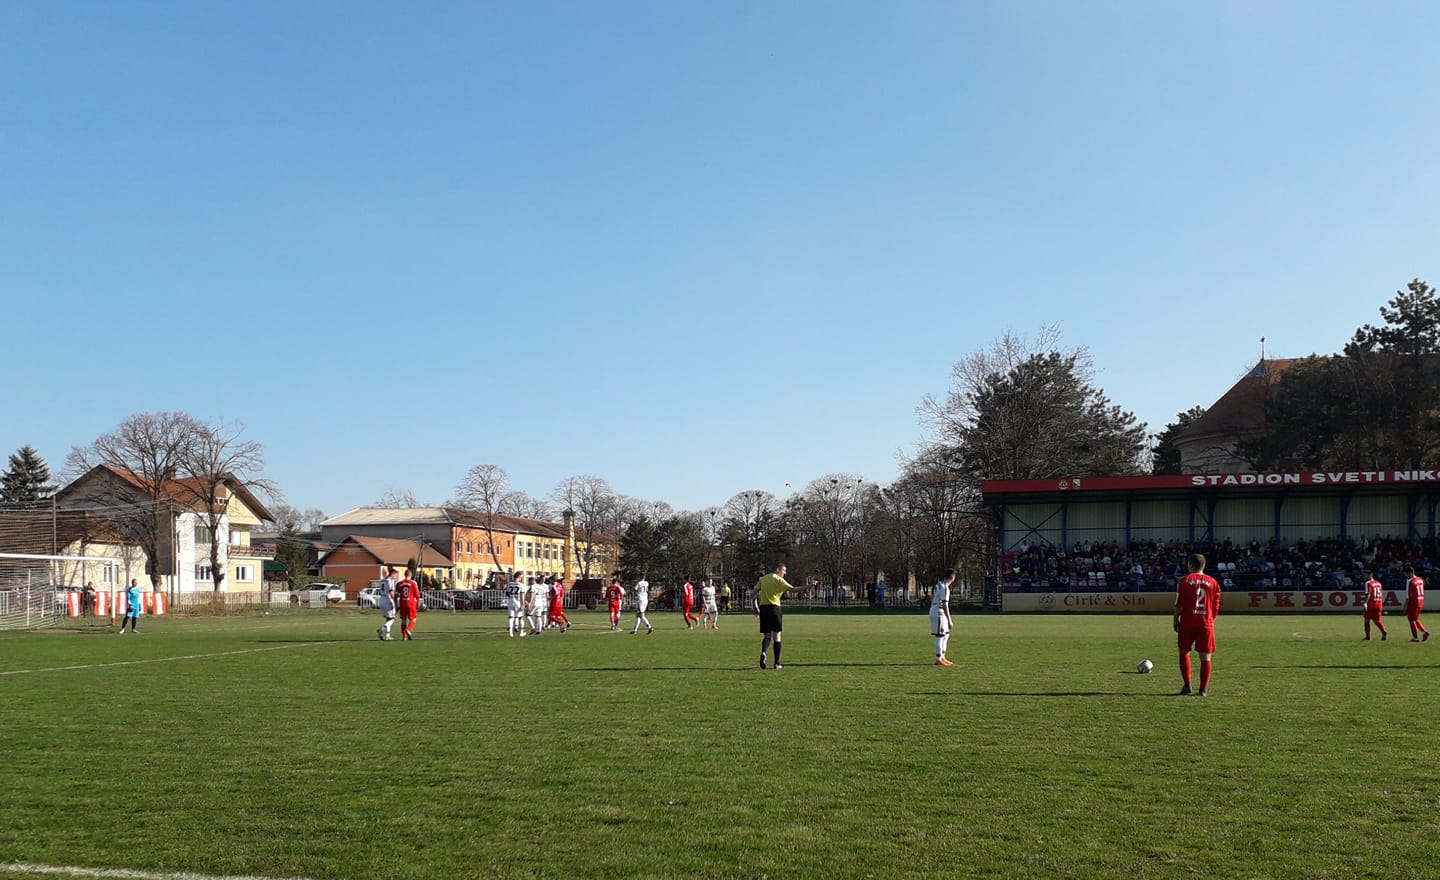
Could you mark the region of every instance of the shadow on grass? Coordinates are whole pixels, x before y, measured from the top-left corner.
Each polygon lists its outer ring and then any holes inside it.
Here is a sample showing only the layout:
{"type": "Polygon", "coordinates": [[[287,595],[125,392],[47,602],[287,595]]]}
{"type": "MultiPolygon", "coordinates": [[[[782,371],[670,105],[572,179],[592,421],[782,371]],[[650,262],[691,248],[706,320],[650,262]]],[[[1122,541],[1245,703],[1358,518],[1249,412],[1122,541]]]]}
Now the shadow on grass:
{"type": "Polygon", "coordinates": [[[662,666],[646,665],[634,667],[576,667],[573,671],[580,672],[625,673],[648,673],[657,671],[714,672],[733,671],[735,667],[728,667],[670,666],[662,666]]]}
{"type": "MultiPolygon", "coordinates": [[[[336,637],[332,638],[326,637],[321,638],[287,639],[282,638],[270,639],[255,639],[254,644],[319,644],[338,643],[379,642],[373,635],[368,638],[360,637],[336,637]]],[[[399,641],[398,636],[394,641],[399,641]]]]}
{"type": "Polygon", "coordinates": [[[1166,698],[1180,696],[1176,692],[1148,693],[1127,691],[1115,692],[1086,691],[1032,692],[1001,692],[956,690],[944,692],[915,692],[919,696],[948,696],[1012,698],[1023,697],[1064,698],[1166,698]]]}
{"type": "Polygon", "coordinates": [[[1350,670],[1380,670],[1435,669],[1440,668],[1440,664],[1311,664],[1307,665],[1299,664],[1294,665],[1256,666],[1251,668],[1272,670],[1283,669],[1327,669],[1350,670]]]}
{"type": "MultiPolygon", "coordinates": [[[[632,673],[662,671],[729,671],[765,673],[772,673],[776,671],[770,668],[762,669],[755,665],[750,664],[743,666],[668,666],[646,665],[631,667],[576,667],[575,672],[603,672],[632,673]]],[[[787,662],[780,671],[825,668],[854,668],[863,667],[914,668],[922,664],[908,663],[869,663],[865,662],[845,663],[804,662],[794,664],[787,662]]]]}

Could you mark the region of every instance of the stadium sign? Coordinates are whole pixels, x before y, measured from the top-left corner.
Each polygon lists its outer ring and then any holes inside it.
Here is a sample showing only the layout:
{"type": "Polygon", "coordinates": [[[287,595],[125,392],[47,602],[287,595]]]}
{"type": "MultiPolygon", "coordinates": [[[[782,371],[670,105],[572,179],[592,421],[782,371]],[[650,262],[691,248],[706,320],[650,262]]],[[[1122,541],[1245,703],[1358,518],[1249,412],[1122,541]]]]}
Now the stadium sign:
{"type": "Polygon", "coordinates": [[[1192,486],[1225,486],[1316,485],[1366,484],[1375,483],[1423,483],[1440,481],[1435,470],[1384,470],[1378,471],[1356,471],[1336,472],[1241,474],[1215,475],[1192,475],[1189,480],[1192,486]]]}
{"type": "Polygon", "coordinates": [[[1003,607],[1006,612],[1114,613],[1173,613],[1174,592],[1122,593],[1077,592],[1073,593],[1005,593],[1003,607]]]}
{"type": "Polygon", "coordinates": [[[1104,477],[1097,476],[1031,480],[988,480],[981,482],[982,493],[989,495],[1009,493],[1135,491],[1179,489],[1246,488],[1293,486],[1333,487],[1337,486],[1440,484],[1440,470],[1410,469],[1387,469],[1382,470],[1285,472],[1104,477]]]}
{"type": "MultiPolygon", "coordinates": [[[[1132,613],[1173,614],[1175,593],[1169,592],[1119,593],[1115,592],[1078,592],[1074,593],[1005,593],[1003,610],[1010,612],[1095,613],[1132,613]]],[[[1256,612],[1298,613],[1343,611],[1356,612],[1363,608],[1365,593],[1351,590],[1326,590],[1234,591],[1222,593],[1221,615],[1256,612]]],[[[1388,609],[1403,608],[1403,597],[1390,590],[1385,596],[1384,606],[1388,609]]]]}
{"type": "MultiPolygon", "coordinates": [[[[1335,589],[1331,590],[1267,591],[1249,591],[1241,593],[1226,593],[1222,595],[1221,614],[1236,611],[1277,611],[1281,612],[1336,611],[1340,610],[1357,611],[1363,609],[1365,602],[1365,592],[1335,589]]],[[[1403,608],[1404,601],[1395,592],[1390,591],[1385,594],[1384,608],[1403,608]]]]}

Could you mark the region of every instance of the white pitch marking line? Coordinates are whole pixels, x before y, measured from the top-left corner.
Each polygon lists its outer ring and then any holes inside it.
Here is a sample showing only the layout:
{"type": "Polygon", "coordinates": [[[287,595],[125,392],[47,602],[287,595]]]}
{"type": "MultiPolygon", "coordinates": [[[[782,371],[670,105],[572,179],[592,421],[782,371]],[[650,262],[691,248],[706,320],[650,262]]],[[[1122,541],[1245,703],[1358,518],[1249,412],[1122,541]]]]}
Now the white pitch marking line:
{"type": "Polygon", "coordinates": [[[170,662],[180,660],[191,660],[283,650],[292,648],[328,644],[335,644],[332,642],[308,642],[233,651],[165,657],[57,667],[0,671],[0,676],[6,676],[61,671],[67,671],[170,662]]]}
{"type": "Polygon", "coordinates": [[[187,872],[166,873],[117,868],[93,868],[41,865],[17,862],[0,865],[0,870],[27,875],[98,878],[112,878],[116,880],[307,880],[307,878],[277,878],[247,875],[210,875],[187,872]]]}

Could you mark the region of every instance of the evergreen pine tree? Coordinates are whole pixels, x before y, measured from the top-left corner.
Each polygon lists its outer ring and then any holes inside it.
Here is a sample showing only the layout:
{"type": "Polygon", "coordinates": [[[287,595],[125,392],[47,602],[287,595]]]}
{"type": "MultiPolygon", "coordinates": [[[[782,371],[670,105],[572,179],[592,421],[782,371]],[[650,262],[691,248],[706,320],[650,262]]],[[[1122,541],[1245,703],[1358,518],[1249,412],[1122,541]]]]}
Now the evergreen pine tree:
{"type": "Polygon", "coordinates": [[[33,447],[27,445],[9,456],[9,468],[0,478],[0,503],[9,506],[25,506],[34,505],[48,498],[55,488],[50,484],[50,472],[45,461],[33,447]]]}

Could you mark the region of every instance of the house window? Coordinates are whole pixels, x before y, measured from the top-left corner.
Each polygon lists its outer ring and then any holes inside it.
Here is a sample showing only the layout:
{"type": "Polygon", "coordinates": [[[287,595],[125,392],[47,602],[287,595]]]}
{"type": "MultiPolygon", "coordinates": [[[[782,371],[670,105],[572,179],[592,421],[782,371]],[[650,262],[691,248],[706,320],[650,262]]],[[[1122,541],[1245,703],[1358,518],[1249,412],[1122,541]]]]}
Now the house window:
{"type": "Polygon", "coordinates": [[[211,566],[207,564],[195,565],[195,580],[200,581],[213,580],[211,566]]]}
{"type": "Polygon", "coordinates": [[[213,534],[211,529],[207,526],[197,524],[194,529],[194,540],[197,545],[210,545],[213,541],[213,534]]]}
{"type": "Polygon", "coordinates": [[[236,582],[251,583],[254,581],[255,567],[252,565],[237,565],[235,568],[235,578],[236,582]]]}

